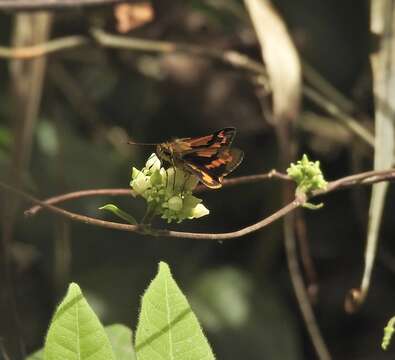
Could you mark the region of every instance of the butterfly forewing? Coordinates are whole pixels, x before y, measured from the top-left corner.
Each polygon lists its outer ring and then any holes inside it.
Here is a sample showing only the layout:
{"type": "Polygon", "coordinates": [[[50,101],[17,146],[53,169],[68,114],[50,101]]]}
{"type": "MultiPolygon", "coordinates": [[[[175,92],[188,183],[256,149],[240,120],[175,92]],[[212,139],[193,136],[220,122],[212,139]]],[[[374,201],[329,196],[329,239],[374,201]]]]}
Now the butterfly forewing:
{"type": "Polygon", "coordinates": [[[186,138],[175,140],[174,144],[175,146],[180,145],[180,147],[184,147],[184,153],[183,155],[195,152],[201,150],[205,149],[218,150],[222,147],[229,147],[234,139],[236,133],[236,129],[228,127],[218,131],[213,134],[205,136],[192,138],[186,138]]]}

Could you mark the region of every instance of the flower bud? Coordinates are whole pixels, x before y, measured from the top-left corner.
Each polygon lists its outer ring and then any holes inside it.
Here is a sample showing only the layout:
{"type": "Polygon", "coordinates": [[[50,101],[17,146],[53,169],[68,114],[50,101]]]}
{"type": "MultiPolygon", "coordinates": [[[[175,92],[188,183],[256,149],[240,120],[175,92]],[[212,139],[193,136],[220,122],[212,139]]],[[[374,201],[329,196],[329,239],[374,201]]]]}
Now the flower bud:
{"type": "Polygon", "coordinates": [[[155,153],[152,153],[150,157],[148,159],[146,163],[145,168],[149,170],[150,173],[152,173],[156,171],[157,170],[159,171],[161,167],[161,162],[155,153]]]}
{"type": "Polygon", "coordinates": [[[177,212],[181,210],[183,206],[183,200],[178,196],[172,196],[168,201],[168,207],[169,209],[177,212]]]}
{"type": "Polygon", "coordinates": [[[146,176],[141,173],[141,174],[134,179],[131,183],[131,186],[135,192],[141,195],[148,189],[151,185],[149,177],[146,176]]]}

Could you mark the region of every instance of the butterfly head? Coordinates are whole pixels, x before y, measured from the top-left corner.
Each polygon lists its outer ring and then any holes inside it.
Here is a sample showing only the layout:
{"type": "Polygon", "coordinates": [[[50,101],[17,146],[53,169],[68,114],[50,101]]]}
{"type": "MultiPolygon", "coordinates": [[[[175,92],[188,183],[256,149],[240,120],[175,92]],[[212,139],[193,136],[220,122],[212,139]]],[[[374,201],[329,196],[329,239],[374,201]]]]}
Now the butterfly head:
{"type": "Polygon", "coordinates": [[[165,143],[158,144],[156,147],[156,152],[158,157],[163,160],[167,162],[171,163],[173,158],[173,149],[170,144],[170,143],[165,142],[165,143]]]}

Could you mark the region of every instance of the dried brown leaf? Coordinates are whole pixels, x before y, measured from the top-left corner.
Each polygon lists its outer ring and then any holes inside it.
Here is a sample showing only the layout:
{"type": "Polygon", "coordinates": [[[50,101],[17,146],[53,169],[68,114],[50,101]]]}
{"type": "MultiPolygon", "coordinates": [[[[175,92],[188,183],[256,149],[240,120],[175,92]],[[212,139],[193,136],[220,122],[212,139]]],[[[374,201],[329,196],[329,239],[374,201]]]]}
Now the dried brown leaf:
{"type": "Polygon", "coordinates": [[[273,94],[273,114],[276,119],[293,119],[298,115],[301,96],[301,66],[298,54],[288,32],[285,24],[271,4],[269,0],[245,0],[245,4],[248,10],[260,44],[262,52],[262,56],[267,68],[273,94]]]}
{"type": "MultiPolygon", "coordinates": [[[[395,96],[395,9],[393,0],[372,0],[371,5],[371,31],[380,38],[379,51],[371,55],[373,78],[373,85],[375,105],[375,141],[374,170],[380,170],[387,169],[393,166],[395,158],[395,126],[394,122],[395,96]]],[[[364,272],[359,289],[352,289],[346,300],[346,311],[355,312],[363,303],[368,293],[376,255],[386,196],[389,183],[381,183],[373,185],[369,213],[369,218],[365,256],[364,272]],[[348,298],[354,301],[347,302],[348,298]]]]}
{"type": "Polygon", "coordinates": [[[121,33],[126,33],[136,28],[140,27],[148,22],[152,21],[154,17],[154,13],[152,5],[149,1],[145,1],[137,3],[129,4],[125,3],[115,6],[114,13],[115,17],[117,21],[117,30],[121,33]]]}

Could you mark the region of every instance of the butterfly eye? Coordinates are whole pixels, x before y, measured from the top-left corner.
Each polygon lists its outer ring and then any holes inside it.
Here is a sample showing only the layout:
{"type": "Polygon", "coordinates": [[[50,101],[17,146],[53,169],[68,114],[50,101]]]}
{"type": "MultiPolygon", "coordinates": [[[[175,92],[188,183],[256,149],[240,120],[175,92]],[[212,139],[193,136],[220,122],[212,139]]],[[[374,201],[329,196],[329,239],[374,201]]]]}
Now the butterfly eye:
{"type": "Polygon", "coordinates": [[[160,158],[163,160],[170,162],[172,157],[172,152],[170,151],[170,147],[169,147],[164,144],[158,144],[157,147],[156,151],[159,158],[160,158]]]}

